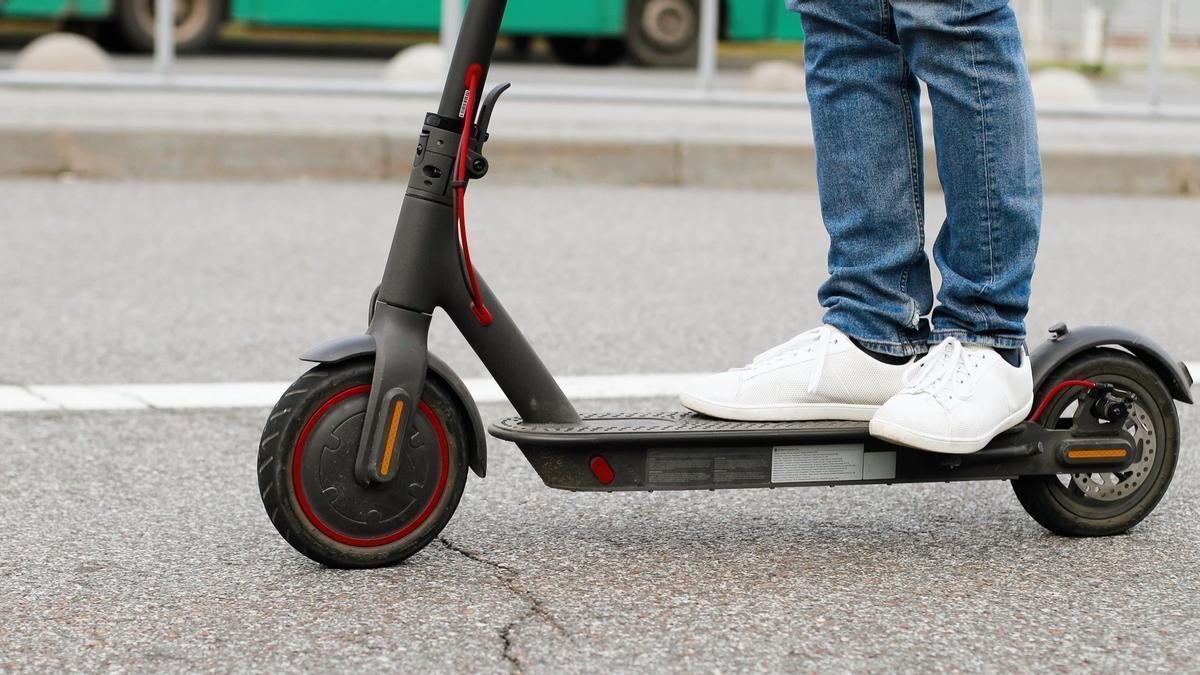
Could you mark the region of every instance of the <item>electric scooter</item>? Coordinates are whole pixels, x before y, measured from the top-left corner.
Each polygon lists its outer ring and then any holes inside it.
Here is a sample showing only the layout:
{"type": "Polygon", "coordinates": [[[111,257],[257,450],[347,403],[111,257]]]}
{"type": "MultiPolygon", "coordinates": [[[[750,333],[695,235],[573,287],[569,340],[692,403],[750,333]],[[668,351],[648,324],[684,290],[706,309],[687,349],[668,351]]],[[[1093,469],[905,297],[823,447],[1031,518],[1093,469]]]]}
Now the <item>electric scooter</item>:
{"type": "Polygon", "coordinates": [[[428,545],[450,520],[464,490],[468,469],[483,478],[487,470],[486,433],[471,394],[449,366],[426,350],[433,310],[443,309],[491,373],[519,416],[492,424],[490,434],[517,445],[548,487],[577,491],[698,490],[997,480],[1010,480],[1021,504],[1038,523],[1061,536],[1099,536],[1124,532],[1143,519],[1160,501],[1174,473],[1180,442],[1176,400],[1191,404],[1189,371],[1149,339],[1118,327],[1052,328],[1050,338],[1031,353],[1036,403],[1031,416],[972,455],[940,455],[892,445],[869,436],[866,421],[732,422],[684,412],[578,414],[470,260],[464,203],[467,185],[489,172],[484,150],[492,114],[507,83],[482,93],[507,0],[470,0],[437,112],[426,115],[382,281],[372,300],[368,332],[319,345],[300,358],[316,364],[283,394],[262,431],[258,465],[260,492],[269,517],[285,540],[310,559],[334,567],[375,567],[398,563],[428,545]]]}

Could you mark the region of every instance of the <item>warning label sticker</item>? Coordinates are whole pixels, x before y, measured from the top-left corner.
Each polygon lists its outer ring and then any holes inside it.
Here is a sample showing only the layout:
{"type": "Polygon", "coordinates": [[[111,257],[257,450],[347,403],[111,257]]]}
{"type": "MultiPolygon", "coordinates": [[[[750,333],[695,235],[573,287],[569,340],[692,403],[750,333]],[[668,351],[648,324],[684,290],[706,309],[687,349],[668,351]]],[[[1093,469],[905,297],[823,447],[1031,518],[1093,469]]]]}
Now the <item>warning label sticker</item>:
{"type": "Polygon", "coordinates": [[[864,447],[861,443],[817,446],[813,445],[775,447],[772,454],[771,483],[791,483],[856,481],[864,479],[864,447]]]}
{"type": "Polygon", "coordinates": [[[769,469],[767,455],[762,449],[713,448],[686,452],[652,449],[647,452],[647,485],[668,487],[748,485],[762,484],[768,480],[769,469]]]}

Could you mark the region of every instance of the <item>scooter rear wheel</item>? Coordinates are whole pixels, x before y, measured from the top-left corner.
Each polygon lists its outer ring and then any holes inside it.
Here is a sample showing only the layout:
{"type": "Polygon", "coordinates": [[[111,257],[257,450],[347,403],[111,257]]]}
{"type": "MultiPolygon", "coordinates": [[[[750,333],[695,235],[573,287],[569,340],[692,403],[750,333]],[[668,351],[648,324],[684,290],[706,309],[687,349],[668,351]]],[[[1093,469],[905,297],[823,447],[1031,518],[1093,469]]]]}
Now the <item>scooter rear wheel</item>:
{"type": "MultiPolygon", "coordinates": [[[[1138,523],[1152,511],[1166,492],[1177,462],[1179,442],[1179,424],[1173,398],[1157,374],[1142,361],[1124,352],[1111,349],[1096,349],[1075,357],[1053,374],[1034,398],[1040,402],[1057,383],[1069,380],[1086,380],[1099,383],[1110,383],[1134,393],[1137,398],[1126,426],[1141,449],[1142,459],[1124,471],[1116,473],[1080,473],[1051,476],[1025,476],[1011,482],[1021,504],[1034,519],[1052,532],[1067,536],[1103,536],[1123,533],[1138,523]]],[[[1041,418],[1044,424],[1069,429],[1072,414],[1084,392],[1084,388],[1074,387],[1063,391],[1048,405],[1041,418]]]]}
{"type": "Polygon", "coordinates": [[[308,558],[331,567],[360,568],[394,565],[422,549],[439,534],[454,513],[464,488],[468,466],[463,425],[465,418],[449,388],[430,373],[400,461],[400,475],[390,483],[365,485],[355,478],[354,466],[373,375],[372,359],[358,359],[335,364],[318,365],[296,381],[283,395],[270,416],[261,439],[258,462],[260,494],[270,519],[285,540],[308,558]]]}

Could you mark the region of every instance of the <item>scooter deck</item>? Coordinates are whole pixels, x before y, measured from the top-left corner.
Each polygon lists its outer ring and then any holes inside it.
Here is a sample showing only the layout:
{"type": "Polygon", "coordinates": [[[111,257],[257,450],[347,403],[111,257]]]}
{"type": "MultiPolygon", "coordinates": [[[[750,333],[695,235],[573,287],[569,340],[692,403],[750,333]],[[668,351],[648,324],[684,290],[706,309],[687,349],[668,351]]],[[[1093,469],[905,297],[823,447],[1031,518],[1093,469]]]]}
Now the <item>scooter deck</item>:
{"type": "Polygon", "coordinates": [[[582,415],[581,423],[572,425],[527,423],[519,418],[504,419],[492,426],[491,433],[499,438],[519,443],[568,443],[576,445],[603,444],[634,444],[645,441],[658,443],[674,441],[693,442],[719,440],[723,442],[738,440],[794,439],[800,437],[807,439],[862,437],[868,436],[868,422],[829,420],[798,422],[746,422],[722,420],[687,412],[647,412],[643,413],[596,413],[582,415]]]}
{"type": "MultiPolygon", "coordinates": [[[[867,422],[827,420],[804,422],[746,422],[724,421],[684,412],[587,414],[579,424],[535,424],[512,418],[495,423],[490,430],[493,436],[516,443],[548,486],[575,491],[678,490],[1005,479],[1028,475],[1048,475],[1082,470],[1066,461],[1062,448],[1078,441],[1067,431],[1049,430],[1027,422],[999,435],[987,448],[969,455],[936,454],[898,446],[870,437],[867,422]]],[[[1126,456],[1103,463],[1091,462],[1087,470],[1117,470],[1135,461],[1138,452],[1127,437],[1089,439],[1087,443],[1127,448],[1126,456]]]]}

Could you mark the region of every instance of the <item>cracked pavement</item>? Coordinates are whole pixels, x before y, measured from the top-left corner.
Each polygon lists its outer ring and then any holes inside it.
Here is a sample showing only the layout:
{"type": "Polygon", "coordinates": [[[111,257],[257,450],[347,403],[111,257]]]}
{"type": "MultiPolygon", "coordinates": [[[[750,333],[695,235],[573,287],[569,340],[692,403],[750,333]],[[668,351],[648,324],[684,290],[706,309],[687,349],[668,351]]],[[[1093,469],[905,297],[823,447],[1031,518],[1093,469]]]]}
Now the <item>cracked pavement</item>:
{"type": "MultiPolygon", "coordinates": [[[[253,454],[265,411],[185,412],[11,414],[0,419],[3,545],[0,561],[0,671],[369,671],[412,672],[874,671],[1017,670],[1184,672],[1196,669],[1200,652],[1200,579],[1200,501],[1196,453],[1184,451],[1175,483],[1155,513],[1128,536],[1077,541],[1048,535],[1024,513],[1006,483],[652,494],[575,494],[546,489],[514,447],[493,441],[488,479],[470,478],[459,511],[437,541],[399,567],[368,571],[329,571],[287,547],[263,513],[255,488],[253,454]]],[[[667,405],[667,400],[587,404],[590,409],[667,405]]],[[[1200,415],[1185,409],[1184,439],[1200,434],[1200,415]]],[[[485,406],[485,422],[508,413],[502,406],[485,406]]]]}
{"type": "Polygon", "coordinates": [[[436,540],[447,549],[458,553],[471,560],[494,569],[498,577],[512,594],[528,602],[528,611],[503,626],[498,632],[503,645],[503,655],[514,671],[521,671],[524,664],[517,646],[514,644],[513,633],[521,625],[529,620],[541,621],[555,629],[561,635],[567,635],[567,631],[546,609],[543,603],[520,582],[516,571],[502,564],[491,561],[478,552],[472,551],[451,542],[443,535],[436,540]]]}
{"type": "MultiPolygon", "coordinates": [[[[575,494],[546,489],[513,445],[490,442],[488,479],[469,478],[459,510],[437,541],[399,567],[369,571],[326,570],[297,554],[278,536],[258,501],[254,453],[267,410],[0,413],[0,671],[526,672],[767,671],[1077,671],[1192,672],[1200,667],[1200,490],[1196,478],[1200,412],[1183,407],[1181,459],[1173,486],[1152,516],[1126,536],[1078,541],[1049,535],[1024,513],[1006,483],[648,494],[575,494]]],[[[295,355],[325,338],[363,330],[366,297],[377,279],[395,215],[397,186],[311,183],[278,184],[80,183],[0,180],[0,282],[6,317],[0,324],[0,380],[20,384],[284,380],[300,373],[295,355]]],[[[653,189],[483,187],[474,198],[475,255],[553,371],[564,374],[679,372],[729,367],[817,320],[811,293],[821,275],[825,242],[812,195],[653,189]]],[[[1113,322],[1144,330],[1182,359],[1200,358],[1200,305],[1196,200],[1060,196],[1050,199],[1031,324],[1113,322]],[[1124,260],[1097,276],[1098,261],[1124,260]]],[[[432,347],[466,377],[482,374],[460,340],[435,321],[432,347]]],[[[656,409],[671,400],[579,402],[583,410],[656,409]]],[[[506,405],[482,407],[485,423],[511,413],[506,405]]]]}

